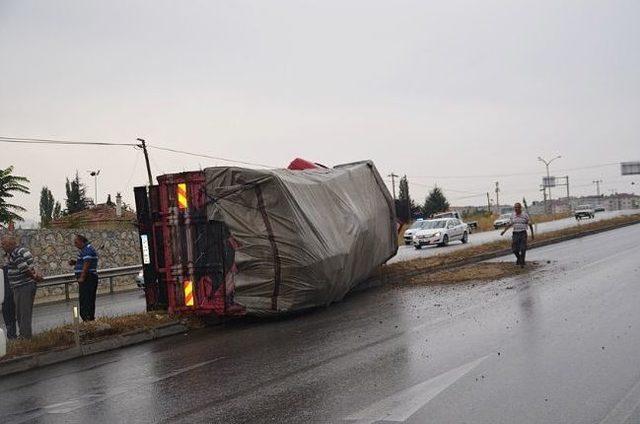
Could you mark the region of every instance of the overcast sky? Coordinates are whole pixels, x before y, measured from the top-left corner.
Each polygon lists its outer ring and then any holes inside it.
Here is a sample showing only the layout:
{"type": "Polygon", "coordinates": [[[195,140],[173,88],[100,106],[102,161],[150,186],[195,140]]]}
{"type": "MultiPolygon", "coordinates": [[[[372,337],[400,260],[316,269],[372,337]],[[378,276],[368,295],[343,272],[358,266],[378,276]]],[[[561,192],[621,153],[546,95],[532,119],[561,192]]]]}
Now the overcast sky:
{"type": "MultiPolygon", "coordinates": [[[[143,137],[151,144],[281,167],[297,156],[329,165],[372,158],[382,173],[408,174],[412,196],[420,200],[435,183],[444,188],[453,205],[487,203],[483,194],[500,181],[503,202],[540,199],[538,188],[545,167],[535,158],[562,155],[552,166],[552,174],[569,175],[576,194],[595,194],[594,179],[604,179],[603,191],[632,192],[631,177],[620,177],[619,161],[640,160],[640,8],[639,1],[454,1],[329,1],[238,1],[55,1],[1,0],[0,5],[0,136],[127,142],[143,137]]],[[[28,218],[37,217],[40,187],[48,184],[57,199],[64,200],[64,181],[78,170],[93,197],[93,184],[86,170],[100,169],[99,199],[119,191],[132,203],[132,187],[146,182],[142,154],[127,147],[49,147],[0,144],[0,169],[14,164],[18,174],[30,177],[33,194],[17,200],[29,209],[28,218]]],[[[196,169],[226,163],[151,150],[153,174],[196,169]]]]}

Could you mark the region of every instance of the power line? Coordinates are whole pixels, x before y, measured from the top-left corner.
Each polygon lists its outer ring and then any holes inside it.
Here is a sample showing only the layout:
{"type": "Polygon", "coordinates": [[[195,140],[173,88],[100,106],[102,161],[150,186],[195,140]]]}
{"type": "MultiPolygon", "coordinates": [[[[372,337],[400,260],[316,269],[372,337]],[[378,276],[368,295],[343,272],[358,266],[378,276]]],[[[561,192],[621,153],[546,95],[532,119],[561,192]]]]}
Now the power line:
{"type": "MultiPolygon", "coordinates": [[[[140,145],[136,143],[101,142],[90,141],[68,140],[48,139],[34,138],[12,137],[0,136],[0,142],[8,143],[12,143],[48,145],[82,145],[105,146],[117,146],[140,147],[140,145]]],[[[182,150],[159,146],[148,145],[148,147],[153,149],[181,154],[197,157],[205,158],[227,162],[253,166],[257,166],[267,168],[277,168],[277,166],[263,164],[245,161],[241,161],[204,154],[190,152],[182,150]]]]}
{"type": "Polygon", "coordinates": [[[28,138],[8,137],[0,136],[0,142],[9,143],[36,144],[61,145],[85,145],[108,146],[123,146],[136,147],[139,145],[132,143],[99,142],[89,141],[63,140],[45,139],[28,138]]]}
{"type": "Polygon", "coordinates": [[[234,160],[226,158],[220,157],[204,154],[195,153],[171,148],[149,145],[148,147],[152,149],[182,154],[191,156],[223,161],[227,162],[240,164],[254,166],[258,166],[266,168],[279,168],[276,166],[263,164],[251,162],[234,160]]]}

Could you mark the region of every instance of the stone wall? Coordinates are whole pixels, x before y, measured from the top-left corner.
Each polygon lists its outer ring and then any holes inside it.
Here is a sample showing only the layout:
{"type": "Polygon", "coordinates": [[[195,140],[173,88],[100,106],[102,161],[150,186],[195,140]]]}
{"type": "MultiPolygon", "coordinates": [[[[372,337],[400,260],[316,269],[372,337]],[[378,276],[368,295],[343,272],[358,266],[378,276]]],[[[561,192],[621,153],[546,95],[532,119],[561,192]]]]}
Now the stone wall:
{"type": "MultiPolygon", "coordinates": [[[[128,229],[100,230],[60,229],[22,229],[12,232],[18,239],[21,246],[27,247],[34,256],[37,270],[46,276],[64,274],[73,272],[73,268],[68,265],[69,259],[76,259],[78,251],[73,244],[74,235],[79,232],[87,237],[99,254],[99,269],[140,264],[139,236],[136,230],[128,229]]],[[[64,293],[63,286],[38,290],[37,297],[57,296],[64,293]]],[[[134,276],[115,279],[119,289],[135,286],[134,276]]],[[[0,237],[5,234],[7,230],[0,230],[0,237]]],[[[72,292],[76,292],[77,288],[72,284],[72,292]]],[[[101,280],[101,284],[107,282],[101,280]]]]}

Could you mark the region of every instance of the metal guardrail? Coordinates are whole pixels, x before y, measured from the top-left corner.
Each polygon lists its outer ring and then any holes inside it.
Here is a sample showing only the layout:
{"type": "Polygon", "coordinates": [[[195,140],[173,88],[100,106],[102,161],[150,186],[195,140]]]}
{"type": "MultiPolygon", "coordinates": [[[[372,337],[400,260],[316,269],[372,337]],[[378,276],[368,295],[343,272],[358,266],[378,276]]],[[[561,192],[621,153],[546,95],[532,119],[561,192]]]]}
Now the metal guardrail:
{"type": "MultiPolygon", "coordinates": [[[[138,274],[142,269],[142,265],[132,265],[134,266],[116,267],[114,268],[98,269],[98,283],[99,285],[101,280],[109,279],[109,293],[114,293],[113,280],[116,277],[138,274]]],[[[65,285],[65,296],[66,300],[70,300],[70,296],[69,285],[78,283],[74,273],[65,274],[45,277],[42,282],[38,283],[37,287],[49,287],[61,285],[65,285]]]]}

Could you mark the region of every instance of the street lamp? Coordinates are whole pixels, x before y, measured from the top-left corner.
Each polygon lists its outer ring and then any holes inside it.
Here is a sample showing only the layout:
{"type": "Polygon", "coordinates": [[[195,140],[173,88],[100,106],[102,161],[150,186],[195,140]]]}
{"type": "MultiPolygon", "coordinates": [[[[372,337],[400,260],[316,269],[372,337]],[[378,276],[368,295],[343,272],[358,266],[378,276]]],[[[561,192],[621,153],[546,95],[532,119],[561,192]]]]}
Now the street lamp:
{"type": "Polygon", "coordinates": [[[549,208],[551,213],[552,211],[552,204],[551,191],[550,180],[549,167],[552,162],[557,159],[561,158],[560,154],[550,160],[546,160],[539,156],[538,160],[544,163],[546,167],[547,181],[548,188],[547,186],[549,196],[548,197],[550,208],[549,208]]]}
{"type": "Polygon", "coordinates": [[[90,176],[94,177],[94,189],[95,187],[94,202],[97,207],[98,202],[97,185],[97,178],[100,173],[100,170],[96,170],[98,171],[88,171],[90,176]]]}

